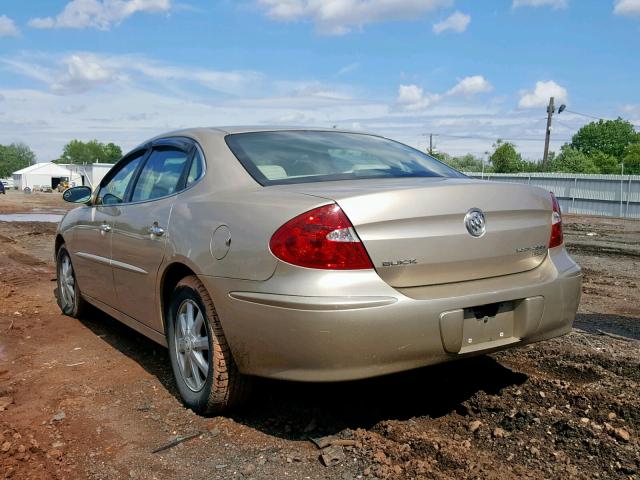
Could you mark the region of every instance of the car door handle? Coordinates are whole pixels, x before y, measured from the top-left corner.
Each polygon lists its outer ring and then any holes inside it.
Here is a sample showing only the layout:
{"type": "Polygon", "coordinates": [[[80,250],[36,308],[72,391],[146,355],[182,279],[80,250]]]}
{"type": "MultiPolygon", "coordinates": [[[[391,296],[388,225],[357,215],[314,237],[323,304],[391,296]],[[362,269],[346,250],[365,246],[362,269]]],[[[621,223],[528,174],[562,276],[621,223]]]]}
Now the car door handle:
{"type": "Polygon", "coordinates": [[[112,229],[113,228],[109,225],[105,223],[104,223],[100,226],[100,230],[103,232],[107,233],[111,231],[112,229]]]}
{"type": "Polygon", "coordinates": [[[158,237],[162,236],[165,232],[163,228],[158,225],[154,223],[150,228],[149,226],[149,232],[150,234],[158,237]]]}

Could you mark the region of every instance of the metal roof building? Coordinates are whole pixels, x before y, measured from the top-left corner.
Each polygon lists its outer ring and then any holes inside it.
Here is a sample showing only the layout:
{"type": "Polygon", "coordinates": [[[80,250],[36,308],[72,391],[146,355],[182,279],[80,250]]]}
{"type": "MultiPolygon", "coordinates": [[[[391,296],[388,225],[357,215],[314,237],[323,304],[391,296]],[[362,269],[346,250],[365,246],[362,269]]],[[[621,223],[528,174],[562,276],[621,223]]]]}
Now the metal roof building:
{"type": "Polygon", "coordinates": [[[61,181],[66,181],[75,182],[81,184],[81,176],[72,172],[69,168],[49,162],[44,163],[37,163],[12,173],[14,182],[14,186],[21,190],[27,187],[31,189],[47,186],[55,189],[61,181]]]}
{"type": "Polygon", "coordinates": [[[99,184],[102,179],[111,168],[112,164],[99,163],[83,165],[58,164],[50,162],[43,162],[34,164],[12,173],[15,188],[22,190],[27,187],[33,190],[36,187],[40,187],[47,186],[55,189],[61,181],[68,181],[72,186],[83,185],[87,185],[93,188],[99,184]]]}

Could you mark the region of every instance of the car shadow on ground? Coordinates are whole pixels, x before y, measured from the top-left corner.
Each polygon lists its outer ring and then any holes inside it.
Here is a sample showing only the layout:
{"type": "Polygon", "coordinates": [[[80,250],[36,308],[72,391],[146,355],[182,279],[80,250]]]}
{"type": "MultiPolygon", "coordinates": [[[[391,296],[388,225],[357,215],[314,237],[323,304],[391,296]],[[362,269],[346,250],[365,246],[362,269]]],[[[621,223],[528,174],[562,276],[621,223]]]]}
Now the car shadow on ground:
{"type": "Polygon", "coordinates": [[[640,341],[640,318],[606,314],[593,313],[591,314],[578,314],[574,323],[574,328],[580,329],[592,334],[606,334],[624,337],[631,340],[636,340],[640,341]]]}
{"type": "MultiPolygon", "coordinates": [[[[254,378],[249,399],[242,407],[227,415],[237,422],[271,435],[293,440],[336,433],[346,428],[370,428],[382,420],[404,420],[414,417],[428,417],[435,418],[457,411],[463,415],[467,413],[464,402],[481,390],[489,394],[498,394],[503,388],[523,384],[527,379],[527,375],[510,370],[491,357],[485,355],[367,380],[333,383],[304,383],[254,378]]],[[[173,396],[179,399],[166,349],[162,347],[102,312],[93,309],[80,321],[110,345],[138,363],[148,372],[156,377],[173,396]]]]}
{"type": "Polygon", "coordinates": [[[180,400],[179,392],[176,387],[168,356],[167,349],[127,326],[105,313],[89,305],[87,312],[78,320],[85,326],[111,346],[136,362],[152,375],[156,377],[173,396],[180,400]]]}
{"type": "Polygon", "coordinates": [[[405,420],[415,417],[426,417],[437,418],[455,411],[463,415],[468,413],[464,402],[481,390],[489,394],[498,394],[504,388],[525,383],[527,375],[510,370],[491,357],[485,355],[366,380],[335,383],[303,383],[256,379],[253,395],[247,408],[232,415],[234,420],[275,436],[292,439],[304,439],[310,436],[334,434],[346,428],[354,429],[359,428],[371,429],[377,423],[384,420],[405,420]]]}

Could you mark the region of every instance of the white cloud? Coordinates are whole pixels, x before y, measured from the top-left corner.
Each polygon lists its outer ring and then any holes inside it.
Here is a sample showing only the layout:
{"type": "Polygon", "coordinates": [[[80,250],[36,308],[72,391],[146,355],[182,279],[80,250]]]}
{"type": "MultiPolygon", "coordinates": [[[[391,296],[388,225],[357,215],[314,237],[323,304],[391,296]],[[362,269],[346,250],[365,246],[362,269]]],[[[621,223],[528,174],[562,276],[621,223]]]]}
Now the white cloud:
{"type": "Polygon", "coordinates": [[[325,85],[319,82],[311,82],[294,89],[291,93],[296,96],[311,98],[320,98],[336,100],[347,100],[351,99],[351,96],[345,92],[342,92],[327,85],[325,85]]]}
{"type": "Polygon", "coordinates": [[[447,97],[460,96],[470,96],[491,91],[493,87],[484,77],[480,75],[465,77],[454,86],[443,94],[433,93],[425,93],[422,87],[414,84],[400,85],[396,102],[403,110],[410,111],[424,110],[439,102],[447,97]]]}
{"type": "Polygon", "coordinates": [[[522,91],[518,107],[524,109],[542,107],[547,105],[550,97],[554,97],[556,102],[566,102],[568,94],[566,89],[555,82],[551,80],[549,81],[537,81],[533,91],[522,91]]]}
{"type": "Polygon", "coordinates": [[[36,28],[73,28],[77,29],[94,28],[101,30],[109,30],[114,24],[118,24],[132,15],[139,12],[155,13],[166,12],[171,8],[171,0],[71,0],[57,16],[33,18],[28,22],[29,26],[36,28]]]}
{"type": "Polygon", "coordinates": [[[345,99],[304,93],[299,91],[277,97],[272,90],[253,96],[249,94],[233,98],[213,98],[209,95],[148,88],[134,79],[126,83],[115,83],[108,88],[94,89],[74,95],[72,105],[85,106],[78,108],[68,108],[71,99],[50,92],[31,89],[0,89],[0,94],[6,97],[3,108],[7,115],[0,115],[0,144],[24,140],[37,152],[40,161],[59,157],[64,144],[74,137],[83,140],[96,138],[102,141],[114,141],[127,150],[148,138],[167,131],[200,125],[279,124],[292,124],[329,127],[335,124],[346,127],[361,120],[365,126],[368,119],[386,117],[389,111],[388,105],[381,101],[376,102],[360,99],[345,99]]]}
{"type": "Polygon", "coordinates": [[[458,11],[457,11],[444,20],[433,25],[433,33],[439,34],[448,30],[458,33],[464,32],[467,28],[471,21],[471,17],[458,11]]]}
{"type": "Polygon", "coordinates": [[[360,64],[358,62],[347,65],[339,70],[336,74],[336,76],[340,76],[348,74],[353,72],[359,69],[360,68],[360,64]]]}
{"type": "Polygon", "coordinates": [[[232,95],[244,92],[248,87],[256,85],[262,80],[262,75],[254,71],[221,71],[196,67],[185,68],[180,66],[169,65],[141,57],[136,58],[136,62],[132,62],[130,57],[125,56],[115,59],[121,69],[135,71],[150,79],[161,81],[195,82],[208,89],[232,95]]]}
{"type": "Polygon", "coordinates": [[[72,55],[64,60],[66,67],[66,72],[51,84],[51,88],[54,93],[66,94],[73,93],[81,93],[87,91],[96,86],[112,82],[122,78],[115,69],[103,64],[98,57],[91,55],[72,55]]]}
{"type": "Polygon", "coordinates": [[[525,6],[538,7],[547,6],[551,7],[555,9],[562,9],[568,7],[568,0],[513,0],[512,6],[515,8],[525,6]]]}
{"type": "Polygon", "coordinates": [[[253,71],[220,71],[195,67],[185,68],[175,65],[170,65],[140,56],[124,55],[102,55],[80,52],[60,58],[46,58],[41,55],[22,58],[1,58],[0,62],[13,72],[32,78],[47,85],[53,93],[63,95],[80,94],[96,88],[110,84],[128,85],[135,79],[140,82],[151,83],[153,87],[178,89],[179,84],[190,82],[214,91],[229,95],[239,94],[260,83],[263,75],[253,71]]]}
{"type": "Polygon", "coordinates": [[[491,84],[481,75],[477,75],[473,76],[467,77],[463,79],[455,86],[447,92],[450,95],[464,95],[468,96],[491,91],[493,88],[491,84]]]}
{"type": "Polygon", "coordinates": [[[62,113],[69,114],[75,114],[80,113],[86,110],[86,105],[69,105],[65,106],[62,110],[62,113]]]}
{"type": "MultiPolygon", "coordinates": [[[[27,141],[41,161],[59,157],[64,144],[71,139],[113,141],[128,150],[146,139],[167,131],[199,125],[260,124],[290,124],[325,127],[355,128],[376,132],[424,149],[424,132],[435,132],[436,149],[455,155],[470,153],[482,155],[498,137],[513,141],[526,158],[540,158],[543,151],[545,119],[535,110],[514,111],[510,106],[494,102],[495,96],[471,95],[488,91],[485,81],[462,79],[451,88],[432,93],[415,81],[405,80],[398,92],[398,103],[392,98],[380,98],[379,92],[369,92],[355,85],[295,79],[280,80],[266,77],[258,72],[221,71],[200,69],[196,64],[187,65],[162,62],[149,57],[76,52],[62,56],[24,53],[12,58],[0,60],[0,68],[33,79],[21,83],[25,86],[10,88],[0,85],[0,144],[27,141]],[[55,92],[52,85],[60,85],[66,95],[55,92]]],[[[571,132],[558,125],[552,138],[552,150],[571,137],[571,132]]],[[[585,119],[567,117],[562,121],[577,129],[585,119]]]]}
{"type": "Polygon", "coordinates": [[[614,13],[618,15],[631,16],[640,16],[640,0],[615,0],[614,5],[614,13]]]}
{"type": "Polygon", "coordinates": [[[320,33],[332,35],[342,35],[348,33],[354,28],[360,28],[367,24],[377,22],[392,20],[413,20],[424,14],[452,4],[452,0],[258,0],[259,4],[265,7],[267,15],[275,20],[284,21],[312,20],[320,33]]]}
{"type": "Polygon", "coordinates": [[[408,85],[400,85],[398,91],[397,103],[405,110],[412,111],[425,109],[431,106],[440,99],[440,95],[431,93],[424,94],[423,88],[420,87],[414,84],[408,85]]]}
{"type": "Polygon", "coordinates": [[[423,89],[417,85],[412,84],[412,85],[399,85],[398,97],[397,102],[402,105],[414,104],[422,100],[423,96],[423,89]]]}
{"type": "Polygon", "coordinates": [[[20,32],[11,18],[5,15],[0,15],[0,37],[12,37],[19,36],[20,32]]]}

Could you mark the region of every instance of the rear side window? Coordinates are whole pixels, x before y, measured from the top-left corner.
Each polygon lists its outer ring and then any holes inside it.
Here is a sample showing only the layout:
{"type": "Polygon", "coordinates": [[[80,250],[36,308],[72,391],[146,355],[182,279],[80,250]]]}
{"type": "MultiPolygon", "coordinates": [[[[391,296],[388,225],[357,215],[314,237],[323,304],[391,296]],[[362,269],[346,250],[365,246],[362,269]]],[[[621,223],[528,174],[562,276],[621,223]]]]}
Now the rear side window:
{"type": "Polygon", "coordinates": [[[97,199],[97,204],[109,205],[123,203],[127,189],[131,182],[136,171],[146,152],[142,151],[135,154],[130,158],[124,161],[126,162],[108,182],[100,188],[97,199]]]}
{"type": "Polygon", "coordinates": [[[256,132],[228,135],[225,140],[230,149],[256,181],[262,185],[267,185],[378,178],[429,177],[464,177],[464,175],[426,154],[400,143],[372,135],[325,131],[274,131],[270,132],[256,132]]]}
{"type": "Polygon", "coordinates": [[[203,165],[201,156],[197,148],[194,153],[193,160],[187,176],[186,182],[186,186],[189,186],[194,183],[202,176],[203,170],[203,165]]]}
{"type": "Polygon", "coordinates": [[[149,200],[173,194],[177,191],[181,178],[189,157],[188,153],[181,150],[168,147],[162,147],[153,151],[141,171],[133,191],[131,201],[135,202],[149,200]]]}

